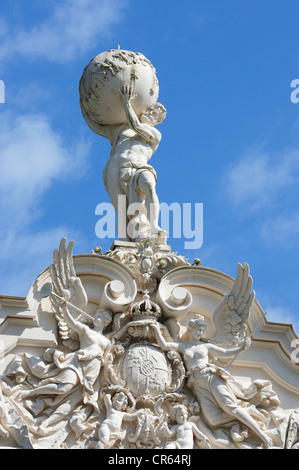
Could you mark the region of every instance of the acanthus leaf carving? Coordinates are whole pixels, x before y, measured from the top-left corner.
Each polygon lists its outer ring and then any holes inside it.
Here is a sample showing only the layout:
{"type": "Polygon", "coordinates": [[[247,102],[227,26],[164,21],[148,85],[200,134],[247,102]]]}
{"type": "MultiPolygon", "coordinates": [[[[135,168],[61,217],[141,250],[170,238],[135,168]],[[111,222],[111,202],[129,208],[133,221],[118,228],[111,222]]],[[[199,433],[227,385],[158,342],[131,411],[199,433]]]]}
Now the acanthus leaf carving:
{"type": "Polygon", "coordinates": [[[186,258],[175,253],[170,252],[170,250],[161,249],[161,246],[152,244],[147,240],[138,243],[126,244],[122,246],[113,248],[106,253],[106,256],[110,257],[119,261],[131,269],[134,274],[139,292],[144,293],[148,292],[149,293],[155,292],[161,279],[166,273],[179,266],[188,266],[189,264],[186,258]]]}

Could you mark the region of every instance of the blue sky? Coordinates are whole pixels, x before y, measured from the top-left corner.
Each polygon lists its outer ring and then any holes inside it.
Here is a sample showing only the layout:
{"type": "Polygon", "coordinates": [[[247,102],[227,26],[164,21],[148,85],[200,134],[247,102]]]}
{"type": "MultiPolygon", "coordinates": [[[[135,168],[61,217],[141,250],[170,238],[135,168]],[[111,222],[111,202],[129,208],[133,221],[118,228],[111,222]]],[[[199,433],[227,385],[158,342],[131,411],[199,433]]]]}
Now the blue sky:
{"type": "Polygon", "coordinates": [[[78,98],[78,83],[84,68],[94,56],[119,44],[121,48],[143,53],[155,66],[160,85],[159,101],[167,108],[167,119],[159,126],[163,140],[151,161],[158,174],[157,192],[161,202],[203,203],[203,246],[196,250],[184,250],[184,239],[168,238],[172,249],[192,261],[197,257],[207,266],[235,276],[238,262],[250,264],[257,298],[270,320],[292,322],[299,332],[299,260],[298,251],[299,229],[298,185],[299,179],[299,104],[291,101],[291,81],[299,78],[298,25],[299,4],[297,0],[228,0],[194,1],[144,0],[65,0],[61,1],[13,0],[2,5],[0,16],[0,79],[5,83],[5,102],[0,104],[0,294],[25,296],[34,280],[52,261],[52,253],[63,236],[75,240],[74,253],[88,253],[99,244],[106,252],[114,240],[100,240],[95,236],[96,205],[110,201],[102,182],[102,172],[110,151],[110,143],[90,131],[81,114],[78,98]]]}

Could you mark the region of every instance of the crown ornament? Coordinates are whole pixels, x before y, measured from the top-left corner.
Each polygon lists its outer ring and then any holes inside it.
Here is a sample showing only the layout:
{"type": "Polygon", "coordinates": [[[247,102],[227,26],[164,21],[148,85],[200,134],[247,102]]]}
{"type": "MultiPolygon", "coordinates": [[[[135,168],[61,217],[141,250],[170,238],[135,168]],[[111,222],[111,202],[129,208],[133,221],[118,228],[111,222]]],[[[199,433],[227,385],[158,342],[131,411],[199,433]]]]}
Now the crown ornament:
{"type": "Polygon", "coordinates": [[[130,312],[134,320],[139,320],[152,319],[157,320],[162,314],[161,308],[155,302],[151,301],[148,293],[147,291],[144,295],[142,300],[134,303],[131,308],[130,312]]]}

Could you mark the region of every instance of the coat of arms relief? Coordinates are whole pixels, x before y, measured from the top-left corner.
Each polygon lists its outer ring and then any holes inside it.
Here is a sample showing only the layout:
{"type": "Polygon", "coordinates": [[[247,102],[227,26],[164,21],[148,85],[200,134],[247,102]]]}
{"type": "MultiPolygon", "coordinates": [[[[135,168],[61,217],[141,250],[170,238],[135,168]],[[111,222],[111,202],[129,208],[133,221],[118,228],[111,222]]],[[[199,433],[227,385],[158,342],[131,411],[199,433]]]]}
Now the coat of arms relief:
{"type": "MultiPolygon", "coordinates": [[[[129,264],[137,281],[135,297],[121,312],[114,308],[107,308],[107,304],[99,305],[94,314],[87,313],[89,300],[85,289],[74,268],[71,242],[67,247],[64,238],[55,253],[50,271],[52,280],[41,288],[41,295],[49,297],[57,325],[57,347],[46,349],[40,358],[21,352],[13,358],[1,380],[1,433],[22,448],[157,449],[260,448],[283,447],[289,442],[289,447],[297,445],[297,414],[288,415],[282,411],[277,394],[268,380],[255,380],[245,386],[230,374],[227,366],[243,351],[250,347],[250,338],[246,326],[254,296],[248,265],[238,265],[238,273],[231,291],[225,295],[213,314],[214,334],[212,338],[205,336],[207,321],[203,315],[190,311],[190,292],[179,286],[172,286],[172,290],[181,289],[168,298],[172,308],[164,309],[167,299],[158,291],[167,277],[182,269],[195,269],[183,258],[173,253],[159,252],[158,248],[145,242],[109,251],[107,255],[93,254],[118,263],[121,250],[123,264],[129,264]],[[291,436],[289,422],[293,423],[291,436]]],[[[115,285],[110,291],[110,306],[119,286],[115,285]]]]}

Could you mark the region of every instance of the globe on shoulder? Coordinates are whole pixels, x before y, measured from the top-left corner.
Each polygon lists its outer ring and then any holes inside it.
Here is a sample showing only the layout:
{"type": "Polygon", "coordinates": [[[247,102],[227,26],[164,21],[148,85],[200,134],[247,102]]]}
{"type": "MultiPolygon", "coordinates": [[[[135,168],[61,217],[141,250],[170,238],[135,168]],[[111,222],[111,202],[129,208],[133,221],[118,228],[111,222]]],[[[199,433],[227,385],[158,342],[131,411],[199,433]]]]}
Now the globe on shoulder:
{"type": "Polygon", "coordinates": [[[119,91],[126,85],[133,87],[134,98],[131,103],[134,111],[138,117],[157,102],[159,91],[159,86],[155,68],[151,63],[143,54],[119,49],[113,49],[102,53],[93,58],[85,68],[79,83],[80,103],[81,109],[84,117],[100,125],[115,125],[127,122],[124,108],[119,91]]]}

